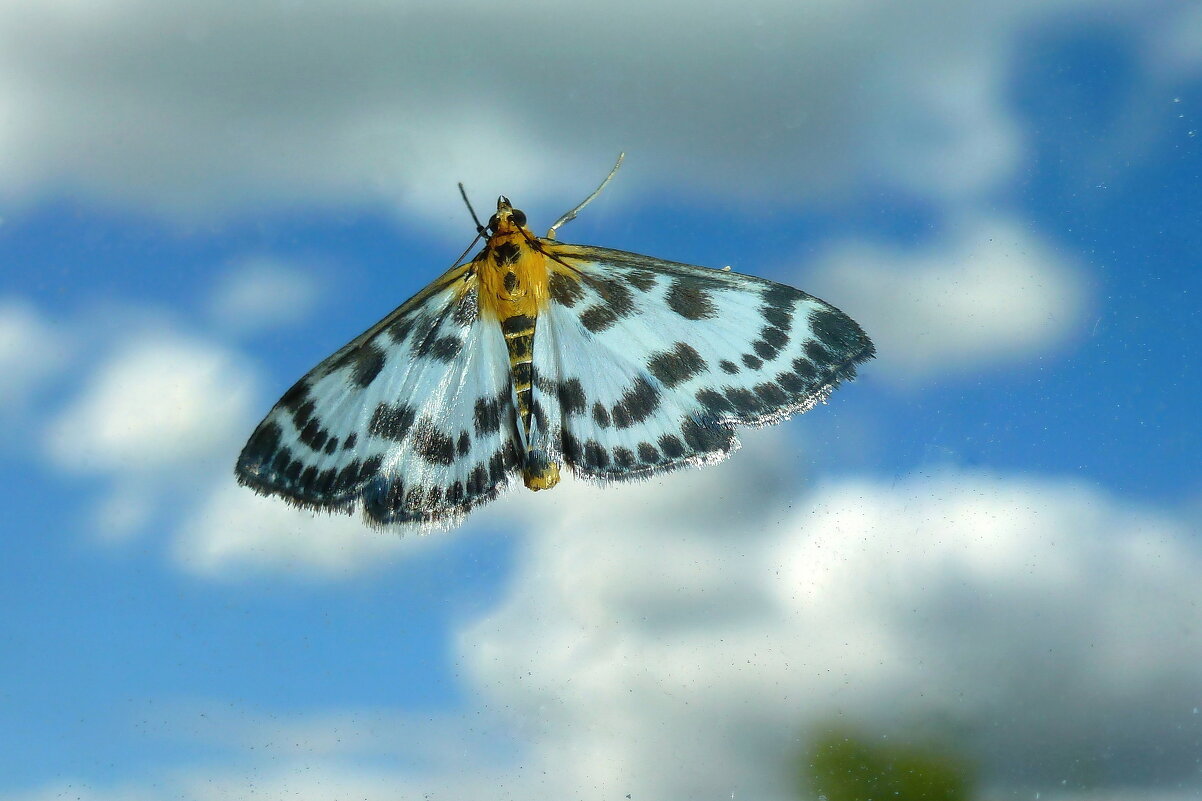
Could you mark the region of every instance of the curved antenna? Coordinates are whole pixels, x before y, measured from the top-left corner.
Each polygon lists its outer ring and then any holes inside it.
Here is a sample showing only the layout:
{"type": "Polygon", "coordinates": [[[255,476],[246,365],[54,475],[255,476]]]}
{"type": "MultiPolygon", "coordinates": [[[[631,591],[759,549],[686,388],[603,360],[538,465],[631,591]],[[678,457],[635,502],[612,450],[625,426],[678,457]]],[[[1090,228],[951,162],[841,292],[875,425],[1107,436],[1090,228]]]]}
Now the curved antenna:
{"type": "Polygon", "coordinates": [[[614,176],[623,162],[625,154],[620,153],[614,166],[606,177],[592,193],[573,209],[560,217],[549,229],[546,238],[554,239],[558,228],[575,218],[581,210],[597,197],[614,176]]]}
{"type": "MultiPolygon", "coordinates": [[[[458,186],[461,196],[467,207],[475,223],[478,237],[483,236],[486,230],[484,226],[480,222],[467,196],[463,183],[459,181],[458,186]]],[[[469,251],[471,246],[469,244],[469,251]]]]}

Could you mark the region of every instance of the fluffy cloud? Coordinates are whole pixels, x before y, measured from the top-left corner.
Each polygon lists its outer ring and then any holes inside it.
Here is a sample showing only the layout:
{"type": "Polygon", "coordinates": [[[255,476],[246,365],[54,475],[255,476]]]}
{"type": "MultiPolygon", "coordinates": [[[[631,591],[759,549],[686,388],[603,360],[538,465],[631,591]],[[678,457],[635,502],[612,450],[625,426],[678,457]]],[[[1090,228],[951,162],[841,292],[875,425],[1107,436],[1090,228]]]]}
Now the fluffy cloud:
{"type": "Polygon", "coordinates": [[[872,371],[901,383],[921,382],[943,372],[1026,359],[1054,349],[1073,333],[1087,307],[1088,290],[1082,273],[1035,233],[1006,218],[976,217],[950,223],[944,237],[920,248],[902,249],[869,242],[848,242],[833,246],[820,260],[806,286],[845,309],[863,325],[878,345],[879,356],[872,371]]]}
{"type": "Polygon", "coordinates": [[[1015,43],[1043,21],[1063,21],[1067,16],[1147,25],[1137,2],[1062,0],[982,5],[926,0],[915,4],[751,2],[732,14],[727,6],[694,6],[686,15],[673,3],[582,4],[550,13],[539,3],[413,2],[400,5],[364,0],[258,7],[226,0],[180,6],[142,0],[47,5],[9,0],[0,5],[0,180],[11,202],[67,189],[99,200],[188,216],[230,213],[248,205],[394,201],[437,220],[457,202],[450,180],[461,177],[483,191],[567,202],[592,184],[618,149],[631,152],[631,181],[675,187],[687,196],[737,186],[748,192],[805,203],[888,185],[926,197],[957,198],[987,190],[1010,179],[1023,154],[1023,141],[1005,102],[1015,43]]]}
{"type": "Polygon", "coordinates": [[[16,297],[0,298],[0,375],[4,376],[0,384],[0,412],[22,406],[40,385],[65,365],[70,349],[69,337],[62,333],[29,302],[16,297]]]}
{"type": "MultiPolygon", "coordinates": [[[[519,487],[500,500],[472,514],[459,533],[442,532],[427,534],[368,529],[359,515],[330,515],[299,510],[276,498],[262,497],[236,484],[222,473],[176,533],[172,549],[175,564],[190,573],[218,579],[272,572],[338,579],[377,569],[471,529],[524,528],[548,518],[584,528],[591,527],[598,487],[567,477],[553,492],[533,493],[519,487]]],[[[749,517],[743,506],[755,497],[754,507],[767,515],[773,499],[789,493],[789,471],[783,467],[794,457],[785,452],[780,438],[753,431],[741,437],[751,446],[738,454],[735,467],[682,471],[667,478],[604,490],[606,517],[611,525],[642,525],[642,508],[651,503],[681,521],[693,521],[700,526],[727,526],[732,532],[746,528],[749,517]]],[[[615,580],[599,563],[583,580],[601,586],[615,580]]],[[[636,566],[613,566],[625,572],[636,566]]]]}
{"type": "MultiPolygon", "coordinates": [[[[1172,783],[1192,775],[1195,743],[1202,727],[1194,707],[1202,644],[1190,622],[1202,598],[1195,581],[1202,557],[1179,523],[1075,484],[975,474],[950,474],[895,482],[845,481],[818,488],[782,520],[775,509],[748,513],[742,528],[682,515],[669,494],[620,498],[581,491],[557,521],[534,534],[507,605],[463,634],[461,644],[471,674],[496,708],[511,710],[517,724],[532,728],[534,760],[554,774],[553,786],[529,797],[697,797],[701,794],[788,799],[801,735],[832,720],[896,740],[932,732],[951,738],[981,769],[984,782],[997,790],[1046,792],[1086,779],[1108,786],[1100,797],[1124,797],[1123,784],[1172,783]]],[[[749,511],[764,506],[732,462],[704,488],[749,511]]],[[[1132,797],[1150,797],[1157,788],[1142,786],[1132,797]]]]}
{"type": "Polygon", "coordinates": [[[1159,21],[1159,30],[1145,42],[1148,57],[1162,69],[1171,74],[1193,74],[1202,68],[1202,7],[1192,4],[1169,7],[1159,21]]]}
{"type": "Polygon", "coordinates": [[[333,577],[380,567],[421,545],[419,536],[403,540],[394,533],[367,529],[357,516],[319,514],[296,509],[277,498],[264,498],[235,483],[231,469],[181,525],[173,544],[173,557],[178,565],[189,572],[213,578],[222,578],[265,570],[333,577]]]}
{"type": "Polygon", "coordinates": [[[1202,642],[1195,625],[1202,555],[1183,523],[1070,481],[952,472],[893,481],[846,479],[810,488],[797,501],[791,457],[766,437],[751,437],[744,459],[673,477],[671,489],[658,482],[605,491],[577,483],[543,495],[525,513],[530,534],[505,603],[459,633],[460,665],[476,702],[459,717],[422,720],[381,709],[259,716],[218,703],[188,715],[190,734],[229,752],[229,766],[174,770],[168,786],[187,798],[237,797],[253,789],[266,796],[561,799],[742,797],[794,801],[796,771],[807,737],[831,724],[886,741],[939,738],[977,767],[984,797],[1038,797],[1069,801],[1177,800],[1197,792],[1195,760],[1202,719],[1196,712],[1202,642]]]}
{"type": "Polygon", "coordinates": [[[110,486],[91,513],[91,526],[98,535],[116,542],[142,529],[158,510],[164,497],[170,495],[177,510],[197,497],[195,487],[217,471],[228,475],[234,454],[250,426],[257,381],[255,373],[238,355],[213,341],[184,335],[156,325],[142,325],[142,336],[128,338],[100,350],[99,364],[46,427],[43,446],[46,458],[62,471],[102,476],[110,486]]]}
{"type": "Polygon", "coordinates": [[[207,341],[161,332],[156,335],[133,339],[117,347],[89,379],[78,396],[49,427],[46,444],[49,457],[62,469],[115,474],[149,474],[191,466],[225,450],[244,433],[255,395],[255,376],[237,355],[207,341]]]}
{"type": "Polygon", "coordinates": [[[220,327],[240,332],[249,332],[297,323],[310,313],[318,300],[318,283],[311,272],[277,259],[266,257],[251,257],[239,261],[231,266],[215,287],[208,303],[209,314],[220,327]]]}

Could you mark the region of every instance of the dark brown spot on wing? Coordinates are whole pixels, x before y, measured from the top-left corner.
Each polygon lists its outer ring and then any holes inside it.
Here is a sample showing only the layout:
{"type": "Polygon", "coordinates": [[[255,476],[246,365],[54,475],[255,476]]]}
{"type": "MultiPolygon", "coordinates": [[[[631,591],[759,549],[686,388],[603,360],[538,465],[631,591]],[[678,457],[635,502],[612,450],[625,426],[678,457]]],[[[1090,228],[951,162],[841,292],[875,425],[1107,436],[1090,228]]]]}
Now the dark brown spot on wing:
{"type": "Polygon", "coordinates": [[[806,343],[804,348],[805,354],[810,360],[819,364],[828,364],[831,360],[828,351],[816,341],[811,341],[806,343]]]}
{"type": "Polygon", "coordinates": [[[635,465],[635,456],[629,449],[621,446],[615,446],[613,449],[613,455],[614,463],[619,467],[627,470],[632,469],[635,465]]]}
{"type": "Polygon", "coordinates": [[[614,425],[620,428],[627,428],[636,423],[642,422],[651,416],[660,405],[660,393],[652,384],[642,377],[638,377],[627,391],[613,408],[611,415],[614,425]]]}
{"type": "Polygon", "coordinates": [[[563,456],[568,463],[573,464],[578,464],[582,457],[582,450],[579,442],[565,426],[561,430],[561,443],[563,456]]]}
{"type": "Polygon", "coordinates": [[[371,343],[365,343],[350,353],[347,360],[353,365],[351,380],[356,384],[362,387],[369,386],[383,369],[386,359],[386,355],[383,349],[371,343]]]}
{"type": "Polygon", "coordinates": [[[717,308],[709,294],[705,289],[693,282],[677,279],[670,287],[666,297],[666,301],[670,309],[686,319],[697,320],[715,317],[717,313],[717,308]]]}
{"type": "Polygon", "coordinates": [[[666,434],[659,438],[658,442],[661,450],[669,459],[674,459],[683,456],[685,452],[684,445],[676,435],[666,434]]]}
{"type": "Polygon", "coordinates": [[[573,378],[560,383],[558,387],[558,398],[562,413],[566,416],[584,413],[587,403],[581,382],[577,379],[573,378]]]}
{"type": "Polygon", "coordinates": [[[577,281],[557,271],[552,271],[548,280],[548,289],[552,300],[566,307],[571,308],[582,299],[584,294],[583,290],[577,281]]]}
{"type": "Polygon", "coordinates": [[[271,458],[276,452],[280,445],[282,430],[279,425],[271,421],[267,421],[260,425],[253,434],[243,449],[240,459],[240,463],[249,463],[262,464],[271,458]]]}
{"type": "Polygon", "coordinates": [[[583,455],[583,463],[586,468],[591,470],[598,471],[607,467],[610,461],[608,451],[595,440],[589,440],[584,444],[583,455]]]}
{"type": "Polygon", "coordinates": [[[774,360],[780,351],[765,341],[761,339],[752,343],[752,347],[758,357],[766,361],[774,360]]]}
{"type": "Polygon", "coordinates": [[[712,453],[729,451],[733,444],[734,436],[733,431],[727,426],[716,424],[704,424],[692,419],[686,419],[682,424],[682,434],[687,445],[696,453],[712,453]]]}
{"type": "Polygon", "coordinates": [[[619,319],[634,312],[633,296],[629,286],[615,278],[602,278],[585,275],[582,279],[587,286],[599,295],[604,305],[619,319]]]}
{"type": "Polygon", "coordinates": [[[439,361],[446,363],[450,363],[459,353],[463,346],[463,342],[459,337],[453,336],[445,336],[437,339],[430,343],[428,350],[429,355],[439,361]]]}
{"type": "Polygon", "coordinates": [[[635,269],[625,273],[626,280],[641,292],[649,292],[657,283],[655,274],[649,271],[635,269]]]}
{"type": "Polygon", "coordinates": [[[603,306],[592,306],[581,313],[580,318],[581,323],[588,329],[595,333],[599,333],[611,327],[617,320],[617,316],[610,308],[603,306]]]}
{"type": "Polygon", "coordinates": [[[279,403],[283,407],[293,410],[298,407],[307,399],[309,387],[306,379],[302,378],[292,385],[289,389],[282,397],[279,403]]]}
{"type": "Polygon", "coordinates": [[[368,433],[373,436],[397,442],[404,440],[415,420],[415,409],[403,403],[395,404],[381,403],[376,408],[368,425],[368,433]]]}
{"type": "Polygon", "coordinates": [[[765,327],[760,331],[760,336],[762,340],[774,348],[781,349],[788,343],[789,339],[788,334],[783,330],[775,326],[770,325],[765,327]]]}
{"type": "Polygon", "coordinates": [[[648,369],[666,387],[671,388],[687,381],[706,369],[707,364],[697,351],[686,342],[676,342],[672,350],[653,354],[648,363],[648,369]]]}
{"type": "Polygon", "coordinates": [[[793,360],[792,365],[794,372],[804,380],[810,381],[817,377],[817,369],[813,363],[800,357],[793,360]]]}
{"type": "Polygon", "coordinates": [[[727,387],[725,396],[740,416],[749,417],[760,411],[762,407],[759,397],[748,389],[727,387]]]}
{"type": "Polygon", "coordinates": [[[500,427],[500,405],[495,398],[480,398],[475,402],[474,417],[474,422],[477,435],[484,436],[497,432],[500,427]]]}
{"type": "Polygon", "coordinates": [[[697,392],[696,397],[706,411],[715,417],[720,417],[735,410],[729,400],[722,394],[712,389],[702,389],[697,392]]]}
{"type": "Polygon", "coordinates": [[[755,386],[754,390],[766,407],[771,408],[780,407],[788,402],[788,397],[784,391],[773,382],[764,382],[755,386]]]}
{"type": "Polygon", "coordinates": [[[414,451],[426,461],[431,464],[450,465],[454,459],[455,449],[455,444],[450,437],[442,431],[428,418],[423,418],[418,424],[414,432],[414,451]]]}
{"type": "Polygon", "coordinates": [[[595,402],[593,408],[593,419],[597,426],[603,429],[609,428],[611,424],[609,412],[600,402],[595,402]]]}
{"type": "Polygon", "coordinates": [[[809,318],[810,327],[819,340],[834,352],[850,354],[865,348],[866,336],[856,323],[846,316],[828,307],[820,307],[811,311],[809,318]]]}

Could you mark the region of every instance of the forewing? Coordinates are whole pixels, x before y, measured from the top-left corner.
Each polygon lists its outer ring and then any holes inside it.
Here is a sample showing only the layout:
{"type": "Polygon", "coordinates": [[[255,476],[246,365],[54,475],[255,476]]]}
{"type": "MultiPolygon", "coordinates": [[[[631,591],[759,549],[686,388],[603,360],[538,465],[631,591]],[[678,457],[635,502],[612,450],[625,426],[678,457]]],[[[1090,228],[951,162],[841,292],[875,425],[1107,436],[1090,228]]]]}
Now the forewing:
{"type": "Polygon", "coordinates": [[[766,425],[807,410],[824,399],[842,381],[854,377],[856,365],[872,357],[874,346],[859,326],[839,310],[797,289],[755,277],[671,262],[620,251],[540,241],[553,264],[548,309],[539,316],[535,350],[538,425],[531,438],[586,476],[610,479],[638,478],[673,467],[721,460],[737,446],[732,425],[766,425]]]}
{"type": "Polygon", "coordinates": [[[301,507],[349,512],[361,506],[369,524],[414,523],[424,527],[450,526],[472,508],[495,498],[509,483],[521,453],[505,344],[498,327],[480,321],[476,280],[469,264],[452,270],[318,366],[293,386],[259,425],[242,452],[235,469],[239,482],[261,493],[278,495],[301,507]]]}

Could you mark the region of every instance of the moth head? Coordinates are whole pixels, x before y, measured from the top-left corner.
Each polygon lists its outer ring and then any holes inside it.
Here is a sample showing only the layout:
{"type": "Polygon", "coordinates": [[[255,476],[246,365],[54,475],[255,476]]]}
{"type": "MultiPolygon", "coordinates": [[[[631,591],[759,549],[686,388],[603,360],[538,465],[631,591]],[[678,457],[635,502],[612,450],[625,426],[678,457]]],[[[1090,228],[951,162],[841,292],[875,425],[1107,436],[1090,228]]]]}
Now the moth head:
{"type": "Polygon", "coordinates": [[[503,233],[522,228],[526,225],[527,219],[526,214],[522,211],[512,207],[509,200],[504,196],[499,196],[497,203],[497,212],[489,219],[488,228],[491,233],[503,233]]]}

